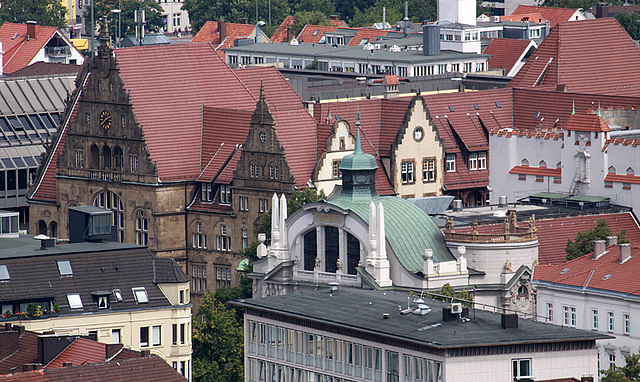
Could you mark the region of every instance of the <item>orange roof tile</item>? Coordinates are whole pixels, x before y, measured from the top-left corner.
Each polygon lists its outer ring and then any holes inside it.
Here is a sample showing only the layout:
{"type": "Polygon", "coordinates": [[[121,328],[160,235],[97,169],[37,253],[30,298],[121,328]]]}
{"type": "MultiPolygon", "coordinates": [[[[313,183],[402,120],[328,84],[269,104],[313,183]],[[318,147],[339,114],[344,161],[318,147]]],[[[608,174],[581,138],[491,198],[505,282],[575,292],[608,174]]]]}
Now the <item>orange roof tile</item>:
{"type": "Polygon", "coordinates": [[[507,21],[526,22],[526,21],[543,24],[547,21],[540,13],[536,12],[527,13],[515,14],[505,16],[501,16],[501,21],[507,21]]]}
{"type": "Polygon", "coordinates": [[[604,180],[607,182],[623,183],[636,184],[640,184],[640,176],[636,176],[631,174],[619,174],[607,173],[604,180]]]}
{"type": "Polygon", "coordinates": [[[608,246],[603,254],[596,259],[593,258],[593,254],[588,254],[573,260],[557,264],[551,272],[547,266],[539,273],[535,268],[533,278],[537,281],[573,286],[577,287],[611,291],[633,295],[640,295],[640,280],[637,276],[637,270],[640,265],[640,247],[632,243],[631,248],[631,258],[623,262],[620,261],[620,246],[616,245],[608,246]]]}
{"type": "Polygon", "coordinates": [[[508,172],[513,174],[536,175],[542,176],[561,177],[561,168],[552,168],[527,166],[518,165],[520,166],[515,166],[508,172]]]}
{"type": "Polygon", "coordinates": [[[251,35],[255,29],[255,25],[249,24],[242,24],[226,22],[212,21],[207,21],[190,42],[208,42],[215,45],[219,44],[228,37],[233,39],[241,37],[245,37],[251,35]],[[222,25],[223,31],[219,30],[222,25]]]}
{"type": "Polygon", "coordinates": [[[64,367],[64,363],[70,362],[74,366],[78,366],[90,363],[104,362],[106,354],[106,345],[99,342],[83,338],[76,338],[70,345],[61,352],[46,365],[43,368],[50,369],[64,367]]]}
{"type": "Polygon", "coordinates": [[[364,38],[370,42],[375,41],[376,37],[386,36],[390,32],[386,30],[370,29],[360,29],[356,34],[350,41],[348,44],[350,46],[356,46],[360,44],[364,38]]]}
{"type": "Polygon", "coordinates": [[[0,39],[4,53],[2,61],[3,71],[6,73],[11,73],[28,66],[41,49],[42,49],[57,32],[62,38],[66,39],[57,28],[38,25],[36,27],[37,35],[35,39],[27,39],[27,25],[5,22],[0,28],[0,39]]]}
{"type": "Polygon", "coordinates": [[[271,41],[275,43],[284,42],[289,42],[294,36],[291,35],[289,31],[289,26],[294,24],[295,20],[293,16],[289,15],[283,21],[278,28],[271,37],[271,41]]]}
{"type": "Polygon", "coordinates": [[[611,131],[611,130],[602,117],[595,114],[581,114],[574,114],[570,116],[564,128],[566,130],[580,131],[597,132],[607,132],[611,131]]]}
{"type": "Polygon", "coordinates": [[[500,38],[493,39],[483,52],[483,54],[488,54],[493,56],[489,58],[488,67],[490,70],[497,69],[505,69],[505,74],[509,72],[518,61],[521,56],[527,49],[532,42],[528,40],[523,40],[500,38]]]}
{"type": "MultiPolygon", "coordinates": [[[[552,27],[555,27],[559,22],[570,21],[572,16],[578,11],[578,9],[564,8],[559,8],[539,6],[533,6],[520,4],[512,13],[511,16],[518,15],[526,15],[534,13],[538,13],[546,20],[550,21],[552,27]]],[[[529,21],[535,21],[534,19],[529,21]]]]}
{"type": "Polygon", "coordinates": [[[334,32],[338,28],[334,26],[307,25],[306,24],[302,30],[297,37],[297,40],[301,43],[319,43],[324,33],[330,32],[334,32]]]}
{"type": "Polygon", "coordinates": [[[640,62],[640,49],[613,17],[598,19],[559,23],[550,33],[531,56],[523,67],[508,85],[509,87],[555,89],[557,85],[566,86],[569,92],[614,95],[640,96],[640,66],[627,64],[631,62],[640,62]]]}

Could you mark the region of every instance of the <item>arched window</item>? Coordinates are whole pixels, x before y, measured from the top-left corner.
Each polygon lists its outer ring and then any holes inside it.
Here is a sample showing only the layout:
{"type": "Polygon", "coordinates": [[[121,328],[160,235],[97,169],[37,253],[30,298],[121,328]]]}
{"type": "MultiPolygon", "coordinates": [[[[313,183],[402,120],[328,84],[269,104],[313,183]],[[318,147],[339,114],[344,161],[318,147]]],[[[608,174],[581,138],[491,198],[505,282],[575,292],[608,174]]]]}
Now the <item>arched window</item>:
{"type": "Polygon", "coordinates": [[[627,167],[626,174],[629,175],[634,175],[634,171],[630,166],[628,169],[627,167]]]}
{"type": "Polygon", "coordinates": [[[548,167],[547,166],[546,162],[543,160],[539,162],[539,167],[544,168],[548,167]]]}
{"type": "Polygon", "coordinates": [[[529,166],[529,162],[526,158],[522,160],[521,163],[522,166],[529,166]]]}
{"type": "Polygon", "coordinates": [[[136,244],[141,245],[148,245],[148,220],[144,211],[138,210],[136,213],[136,219],[135,217],[136,225],[135,229],[136,233],[136,244]]]}
{"type": "Polygon", "coordinates": [[[123,171],[123,153],[122,149],[118,146],[116,146],[113,153],[113,162],[114,170],[117,171],[123,171]]]}
{"type": "Polygon", "coordinates": [[[96,195],[93,201],[94,206],[110,210],[113,212],[112,217],[112,225],[116,226],[117,232],[117,242],[124,242],[124,204],[118,196],[118,195],[111,191],[106,190],[101,192],[96,195]]]}
{"type": "Polygon", "coordinates": [[[309,271],[313,271],[315,267],[315,263],[317,255],[317,234],[315,229],[312,229],[311,231],[304,235],[304,270],[309,271]]]}
{"type": "Polygon", "coordinates": [[[337,262],[339,258],[339,231],[337,227],[329,226],[324,226],[325,258],[325,272],[336,273],[337,269],[337,262]]]}
{"type": "Polygon", "coordinates": [[[561,162],[559,162],[556,164],[556,168],[561,168],[561,162]]]}
{"type": "Polygon", "coordinates": [[[259,165],[252,163],[250,165],[250,177],[255,178],[259,177],[260,175],[260,169],[259,165]]]}
{"type": "Polygon", "coordinates": [[[57,222],[53,221],[51,221],[49,227],[49,236],[53,238],[57,237],[57,222]]]}
{"type": "Polygon", "coordinates": [[[48,231],[47,228],[47,224],[42,220],[41,219],[38,223],[38,234],[47,235],[48,231]]]}
{"type": "Polygon", "coordinates": [[[100,167],[100,160],[99,149],[96,144],[92,144],[90,148],[90,165],[92,169],[99,169],[100,167]]]}
{"type": "Polygon", "coordinates": [[[110,169],[111,167],[111,151],[110,147],[105,145],[102,149],[102,169],[110,169]]]}
{"type": "Polygon", "coordinates": [[[614,166],[610,166],[608,169],[608,173],[610,173],[615,174],[616,172],[616,170],[614,166]]]}

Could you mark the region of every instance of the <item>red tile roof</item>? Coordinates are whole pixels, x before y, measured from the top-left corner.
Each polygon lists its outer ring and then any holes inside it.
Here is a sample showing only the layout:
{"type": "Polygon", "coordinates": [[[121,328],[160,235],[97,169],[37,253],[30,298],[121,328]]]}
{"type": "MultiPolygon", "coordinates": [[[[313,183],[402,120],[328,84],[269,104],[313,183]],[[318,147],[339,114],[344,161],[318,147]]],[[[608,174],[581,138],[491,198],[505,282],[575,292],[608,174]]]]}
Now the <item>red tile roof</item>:
{"type": "Polygon", "coordinates": [[[255,29],[255,25],[249,24],[241,24],[226,22],[224,24],[225,33],[221,34],[219,21],[207,21],[193,38],[191,41],[192,43],[199,42],[207,42],[211,43],[215,46],[220,44],[225,38],[229,37],[233,39],[241,37],[245,37],[251,35],[255,29]]]}
{"type": "Polygon", "coordinates": [[[552,168],[540,167],[526,166],[518,165],[520,166],[515,166],[508,172],[514,174],[537,175],[542,176],[561,177],[561,168],[552,168]]]}
{"type": "Polygon", "coordinates": [[[15,77],[38,76],[62,74],[78,74],[81,69],[81,65],[57,63],[49,63],[38,61],[26,67],[7,75],[7,77],[15,77]]]}
{"type": "Polygon", "coordinates": [[[619,145],[626,146],[630,145],[633,147],[640,145],[640,140],[631,139],[619,138],[609,138],[605,143],[602,149],[603,152],[608,149],[610,145],[618,146],[619,145]]]}
{"type": "Polygon", "coordinates": [[[301,43],[318,43],[324,34],[328,32],[333,32],[338,28],[334,26],[307,25],[306,24],[302,30],[297,37],[297,40],[301,43]]]}
{"type": "Polygon", "coordinates": [[[559,23],[550,33],[531,56],[523,67],[507,86],[514,87],[555,89],[557,85],[566,86],[569,92],[614,95],[640,96],[640,65],[629,65],[630,62],[640,62],[640,49],[613,17],[598,19],[559,23]]]}
{"type": "Polygon", "coordinates": [[[570,116],[564,128],[566,130],[580,131],[597,132],[607,132],[611,131],[611,130],[602,117],[595,114],[586,114],[578,113],[570,116]]]}
{"type": "Polygon", "coordinates": [[[640,280],[637,276],[637,270],[640,265],[640,246],[631,243],[631,258],[623,262],[620,261],[620,246],[614,245],[606,247],[606,251],[595,260],[592,254],[588,254],[573,260],[556,265],[543,267],[538,272],[538,267],[534,268],[533,280],[583,288],[589,288],[617,292],[632,295],[640,295],[640,280]]]}
{"type": "Polygon", "coordinates": [[[509,73],[509,72],[518,61],[522,55],[527,49],[532,42],[529,40],[523,40],[501,38],[493,39],[483,52],[483,54],[488,54],[493,56],[489,58],[488,67],[490,70],[497,69],[505,69],[505,74],[509,73]]]}
{"type": "MultiPolygon", "coordinates": [[[[555,27],[559,22],[570,21],[572,16],[578,11],[578,9],[564,8],[559,8],[539,6],[535,6],[525,5],[520,4],[512,13],[511,16],[520,15],[529,15],[535,13],[540,14],[544,20],[550,21],[552,27],[555,27]]],[[[529,21],[533,21],[537,22],[539,21],[529,19],[529,21]]]]}
{"type": "Polygon", "coordinates": [[[0,40],[4,52],[2,61],[3,71],[6,73],[12,73],[29,65],[38,53],[49,41],[57,32],[62,38],[66,39],[57,28],[45,26],[37,25],[36,30],[37,35],[35,39],[27,39],[27,25],[5,22],[0,28],[0,40]]]}
{"type": "Polygon", "coordinates": [[[584,94],[550,91],[544,91],[540,89],[513,89],[513,127],[519,129],[550,129],[554,127],[560,129],[564,128],[572,113],[574,105],[577,114],[591,113],[597,111],[599,103],[602,109],[624,107],[631,107],[636,108],[640,107],[640,97],[616,96],[599,95],[598,93],[584,94]],[[543,117],[544,121],[540,122],[543,117]]]}
{"type": "Polygon", "coordinates": [[[271,37],[271,41],[275,43],[285,42],[289,42],[293,37],[289,31],[289,26],[294,24],[295,20],[293,16],[290,15],[285,18],[281,24],[271,37]]]}
{"type": "Polygon", "coordinates": [[[90,363],[104,362],[106,353],[106,345],[99,342],[83,338],[76,338],[73,343],[72,343],[46,365],[43,368],[50,369],[64,367],[64,363],[70,362],[73,366],[78,366],[90,363]]]}
{"type": "Polygon", "coordinates": [[[3,342],[5,339],[12,340],[16,338],[9,338],[4,336],[18,337],[18,344],[12,343],[10,345],[17,345],[16,349],[9,355],[5,354],[4,349],[0,352],[4,357],[0,361],[0,375],[9,374],[13,368],[18,367],[20,371],[23,364],[38,362],[38,334],[30,331],[24,331],[20,336],[18,333],[18,329],[14,327],[12,329],[13,333],[6,333],[4,326],[2,329],[3,342]]]}
{"type": "Polygon", "coordinates": [[[34,382],[75,381],[110,382],[128,382],[133,380],[163,382],[184,382],[186,379],[180,375],[169,365],[163,360],[155,356],[123,360],[115,362],[91,363],[86,365],[52,369],[44,369],[28,372],[23,372],[2,376],[0,376],[0,381],[15,382],[27,381],[34,382]]]}
{"type": "Polygon", "coordinates": [[[143,128],[146,142],[152,160],[156,162],[160,181],[196,179],[201,171],[202,105],[213,105],[217,107],[244,110],[253,110],[257,101],[257,92],[255,97],[213,49],[210,44],[202,43],[126,48],[117,50],[116,54],[125,88],[129,91],[137,120],[143,128]],[[184,91],[172,93],[167,102],[158,102],[158,95],[165,93],[173,84],[184,91]],[[170,77],[158,75],[158,73],[171,73],[170,77]],[[167,107],[168,101],[172,106],[167,107]]]}
{"type": "Polygon", "coordinates": [[[371,42],[376,40],[376,37],[386,36],[390,32],[386,30],[370,29],[360,29],[356,34],[350,41],[348,44],[350,46],[357,46],[365,39],[371,42]]]}
{"type": "Polygon", "coordinates": [[[527,21],[536,23],[545,24],[546,20],[540,13],[536,12],[527,13],[515,14],[505,16],[501,16],[501,21],[510,21],[523,22],[527,21]]]}
{"type": "Polygon", "coordinates": [[[619,174],[607,173],[604,180],[607,182],[625,183],[634,184],[640,184],[640,176],[636,176],[631,174],[619,174]]]}

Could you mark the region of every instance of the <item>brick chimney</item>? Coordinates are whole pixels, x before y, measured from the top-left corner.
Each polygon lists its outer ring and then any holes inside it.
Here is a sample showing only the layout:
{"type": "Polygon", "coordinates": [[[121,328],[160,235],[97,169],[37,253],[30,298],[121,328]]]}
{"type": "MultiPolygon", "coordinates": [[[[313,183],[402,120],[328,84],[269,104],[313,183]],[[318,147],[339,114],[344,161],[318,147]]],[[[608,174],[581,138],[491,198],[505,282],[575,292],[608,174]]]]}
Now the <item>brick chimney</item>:
{"type": "Polygon", "coordinates": [[[616,236],[607,236],[606,241],[606,245],[607,247],[613,245],[617,245],[618,241],[618,237],[616,236]]]}
{"type": "Polygon", "coordinates": [[[631,247],[629,243],[625,243],[627,244],[620,244],[619,247],[620,259],[620,263],[622,263],[631,258],[631,247]]]}
{"type": "Polygon", "coordinates": [[[227,35],[226,28],[227,26],[225,21],[221,19],[221,20],[218,21],[218,26],[220,37],[220,44],[225,39],[227,35]]]}
{"type": "Polygon", "coordinates": [[[594,243],[594,249],[593,258],[596,259],[605,251],[605,240],[595,240],[594,243]]]}
{"type": "Polygon", "coordinates": [[[38,21],[28,21],[26,22],[27,26],[27,39],[36,39],[39,33],[39,26],[37,22],[38,21]]]}

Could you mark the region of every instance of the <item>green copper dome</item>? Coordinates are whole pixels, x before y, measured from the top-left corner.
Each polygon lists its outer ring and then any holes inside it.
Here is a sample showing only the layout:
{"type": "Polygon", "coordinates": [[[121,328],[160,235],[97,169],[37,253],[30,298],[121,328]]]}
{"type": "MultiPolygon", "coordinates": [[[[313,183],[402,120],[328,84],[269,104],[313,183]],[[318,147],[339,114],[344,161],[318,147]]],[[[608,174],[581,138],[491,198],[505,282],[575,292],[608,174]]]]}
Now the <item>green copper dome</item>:
{"type": "Polygon", "coordinates": [[[356,123],[357,127],[357,134],[354,153],[345,156],[341,161],[339,168],[341,170],[350,170],[354,171],[367,170],[374,170],[378,168],[375,157],[369,154],[365,154],[362,149],[360,136],[359,119],[356,123]]]}

